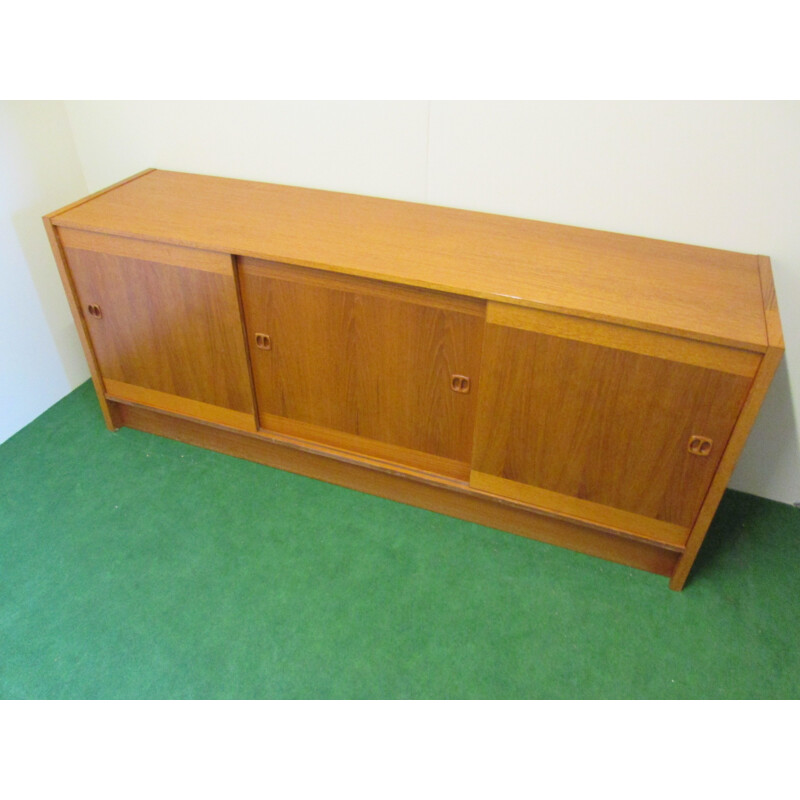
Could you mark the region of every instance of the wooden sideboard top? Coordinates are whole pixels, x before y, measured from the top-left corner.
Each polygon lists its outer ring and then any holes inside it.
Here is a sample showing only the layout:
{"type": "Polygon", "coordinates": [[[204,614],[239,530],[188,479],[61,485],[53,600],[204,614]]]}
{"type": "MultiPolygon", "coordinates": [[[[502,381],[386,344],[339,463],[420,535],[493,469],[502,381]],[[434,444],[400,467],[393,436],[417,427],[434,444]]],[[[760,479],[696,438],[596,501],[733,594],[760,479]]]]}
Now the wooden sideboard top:
{"type": "Polygon", "coordinates": [[[159,170],[149,170],[51,215],[56,225],[277,261],[603,320],[764,352],[769,345],[761,280],[771,283],[768,260],[757,256],[517,218],[342,193],[159,170]]]}

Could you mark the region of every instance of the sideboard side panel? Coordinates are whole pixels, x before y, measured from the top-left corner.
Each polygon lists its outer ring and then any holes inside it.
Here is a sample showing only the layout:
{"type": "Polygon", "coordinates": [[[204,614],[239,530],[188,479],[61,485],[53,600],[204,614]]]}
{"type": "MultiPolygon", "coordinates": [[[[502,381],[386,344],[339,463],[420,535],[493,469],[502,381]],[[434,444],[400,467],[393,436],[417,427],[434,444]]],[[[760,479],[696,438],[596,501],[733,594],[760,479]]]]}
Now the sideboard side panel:
{"type": "Polygon", "coordinates": [[[677,591],[683,588],[739,458],[784,353],[785,347],[772,274],[770,259],[759,255],[759,267],[763,298],[766,331],[769,344],[719,466],[696,521],[686,543],[686,549],[677,563],[670,581],[670,588],[677,591]]]}
{"type": "Polygon", "coordinates": [[[106,400],[106,391],[100,367],[91,339],[90,335],[81,311],[79,299],[61,242],[58,229],[54,226],[51,217],[45,216],[43,220],[60,276],[89,369],[91,377],[107,429],[114,431],[121,427],[113,408],[106,400]]]}

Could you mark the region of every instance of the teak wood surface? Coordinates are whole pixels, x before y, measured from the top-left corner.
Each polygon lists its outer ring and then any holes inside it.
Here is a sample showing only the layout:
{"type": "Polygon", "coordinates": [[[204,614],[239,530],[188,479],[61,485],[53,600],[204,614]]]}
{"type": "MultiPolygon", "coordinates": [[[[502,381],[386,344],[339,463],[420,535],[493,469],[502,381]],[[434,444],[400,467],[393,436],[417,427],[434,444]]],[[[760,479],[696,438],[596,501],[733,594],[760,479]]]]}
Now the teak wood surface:
{"type": "MultiPolygon", "coordinates": [[[[534,499],[527,487],[535,487],[602,507],[630,512],[684,528],[684,540],[697,514],[752,381],[747,377],[559,337],[490,324],[486,325],[484,359],[472,469],[520,484],[516,496],[534,499]],[[694,456],[686,451],[692,435],[706,436],[715,442],[708,456],[694,456]]],[[[585,504],[588,514],[598,513],[585,504]]]]}
{"type": "Polygon", "coordinates": [[[570,313],[765,352],[767,340],[757,256],[504,216],[325,191],[190,174],[154,170],[53,217],[56,226],[97,231],[351,274],[463,295],[570,313]]]}
{"type": "Polygon", "coordinates": [[[65,247],[65,253],[82,309],[90,304],[98,306],[103,315],[98,318],[83,314],[104,380],[151,390],[246,414],[252,418],[254,411],[239,317],[238,303],[230,256],[213,255],[218,262],[227,259],[227,268],[208,269],[208,260],[202,252],[197,254],[199,268],[190,267],[188,257],[182,265],[151,260],[160,254],[162,248],[154,247],[149,260],[142,258],[141,247],[137,248],[137,257],[118,256],[113,237],[102,237],[111,240],[109,252],[65,247]]]}
{"type": "Polygon", "coordinates": [[[384,445],[396,445],[395,455],[401,462],[411,456],[414,464],[424,463],[426,453],[439,458],[439,469],[455,477],[468,477],[483,329],[484,303],[430,292],[391,292],[377,283],[335,276],[329,280],[323,272],[294,268],[289,275],[284,266],[244,258],[240,263],[240,283],[261,427],[310,437],[332,444],[348,444],[368,454],[388,453],[384,445]],[[454,373],[474,377],[469,393],[456,392],[450,387],[454,373]],[[254,347],[258,332],[270,336],[270,349],[254,347]]]}
{"type": "Polygon", "coordinates": [[[784,346],[769,258],[448,208],[207,176],[148,170],[46,216],[44,221],[108,428],[128,425],[667,575],[672,589],[682,588],[781,358],[784,346]]]}
{"type": "Polygon", "coordinates": [[[732,474],[783,355],[785,346],[770,260],[767,256],[758,256],[758,263],[768,342],[768,348],[762,360],[737,423],[686,544],[685,550],[675,567],[670,579],[670,589],[681,590],[684,586],[728,482],[732,474]]]}

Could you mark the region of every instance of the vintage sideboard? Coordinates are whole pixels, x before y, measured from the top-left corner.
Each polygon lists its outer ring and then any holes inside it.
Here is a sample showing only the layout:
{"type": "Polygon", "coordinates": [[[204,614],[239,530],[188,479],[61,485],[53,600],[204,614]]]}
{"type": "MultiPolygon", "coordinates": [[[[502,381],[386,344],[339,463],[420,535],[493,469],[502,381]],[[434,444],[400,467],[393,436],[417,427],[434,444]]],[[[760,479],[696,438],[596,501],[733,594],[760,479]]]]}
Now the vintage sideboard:
{"type": "Polygon", "coordinates": [[[784,350],[769,258],[501,216],[348,194],[150,169],[45,217],[45,223],[108,428],[129,426],[669,576],[671,589],[682,589],[784,350]]]}

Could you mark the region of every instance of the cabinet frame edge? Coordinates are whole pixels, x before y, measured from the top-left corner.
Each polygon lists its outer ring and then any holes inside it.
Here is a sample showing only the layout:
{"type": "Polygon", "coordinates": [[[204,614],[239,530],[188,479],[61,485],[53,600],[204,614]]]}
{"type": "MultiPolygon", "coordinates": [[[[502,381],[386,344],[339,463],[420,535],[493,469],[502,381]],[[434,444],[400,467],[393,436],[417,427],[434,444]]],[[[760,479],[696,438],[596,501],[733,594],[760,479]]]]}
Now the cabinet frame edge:
{"type": "Polygon", "coordinates": [[[770,258],[758,255],[759,275],[761,285],[764,316],[768,345],[716,472],[686,543],[685,551],[678,561],[670,581],[670,589],[678,591],[683,589],[695,560],[756,419],[784,353],[784,342],[771,267],[770,258]]]}
{"type": "Polygon", "coordinates": [[[44,216],[43,221],[58,270],[89,369],[92,380],[106,426],[109,430],[114,431],[120,427],[119,416],[106,400],[106,391],[100,368],[80,306],[77,293],[58,232],[51,216],[44,216]]]}
{"type": "Polygon", "coordinates": [[[107,401],[104,382],[80,306],[76,289],[74,285],[58,229],[57,217],[119,187],[155,171],[155,168],[148,168],[66,205],[42,217],[43,222],[57,267],[89,369],[91,377],[106,426],[109,430],[114,431],[120,427],[119,416],[116,409],[107,401]]]}

